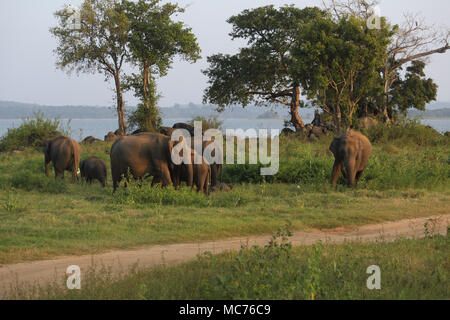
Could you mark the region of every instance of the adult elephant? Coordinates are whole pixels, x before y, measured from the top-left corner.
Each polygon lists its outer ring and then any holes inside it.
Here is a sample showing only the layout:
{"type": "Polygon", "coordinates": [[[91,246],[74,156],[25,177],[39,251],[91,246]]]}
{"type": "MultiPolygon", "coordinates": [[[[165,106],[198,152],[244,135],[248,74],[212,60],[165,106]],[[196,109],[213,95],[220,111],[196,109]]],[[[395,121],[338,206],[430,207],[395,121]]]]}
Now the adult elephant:
{"type": "Polygon", "coordinates": [[[341,171],[347,181],[347,185],[350,187],[354,187],[361,178],[367,165],[368,160],[372,153],[372,147],[368,138],[362,134],[352,130],[349,131],[333,140],[330,146],[330,150],[333,154],[335,158],[335,162],[333,168],[331,181],[332,185],[336,185],[341,171]]]}
{"type": "MultiPolygon", "coordinates": [[[[116,140],[112,146],[110,155],[114,192],[123,176],[128,179],[128,169],[135,179],[142,179],[148,176],[152,176],[162,182],[162,187],[167,186],[172,184],[171,173],[175,166],[172,160],[171,154],[174,147],[178,142],[171,141],[170,137],[155,133],[142,133],[132,136],[123,136],[116,140]]],[[[193,171],[192,165],[187,164],[189,180],[192,181],[193,171]]]]}
{"type": "Polygon", "coordinates": [[[72,184],[76,183],[76,181],[81,153],[80,145],[73,139],[63,136],[56,137],[56,138],[45,140],[43,149],[45,157],[45,172],[48,177],[49,175],[49,170],[50,162],[53,163],[55,174],[55,180],[60,174],[64,180],[64,171],[72,171],[72,184]]]}

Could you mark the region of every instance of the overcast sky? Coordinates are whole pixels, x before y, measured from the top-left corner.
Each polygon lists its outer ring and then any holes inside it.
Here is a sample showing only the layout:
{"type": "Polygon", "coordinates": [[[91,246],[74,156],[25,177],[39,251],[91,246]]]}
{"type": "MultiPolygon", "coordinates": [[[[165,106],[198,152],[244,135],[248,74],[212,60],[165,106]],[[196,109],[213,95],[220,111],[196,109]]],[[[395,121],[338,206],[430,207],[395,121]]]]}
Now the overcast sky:
{"type": "MultiPolygon", "coordinates": [[[[0,100],[8,100],[49,105],[93,105],[114,106],[113,83],[104,81],[104,77],[97,74],[69,75],[55,68],[55,57],[53,53],[56,43],[48,29],[56,24],[53,13],[67,4],[79,5],[82,0],[0,0],[0,100]]],[[[321,0],[282,1],[272,0],[178,0],[180,6],[188,6],[187,11],[180,18],[193,29],[202,50],[203,59],[194,64],[177,61],[168,75],[158,80],[158,89],[163,97],[159,103],[163,108],[174,104],[201,103],[203,91],[206,85],[206,79],[201,70],[207,68],[206,57],[215,53],[235,53],[242,43],[231,41],[228,35],[231,29],[225,20],[245,9],[271,4],[279,6],[294,3],[297,7],[314,6],[321,6],[321,0]]],[[[431,24],[449,26],[450,1],[446,0],[381,0],[381,13],[395,23],[400,23],[404,12],[420,13],[431,24]]],[[[433,78],[439,86],[438,101],[450,101],[450,53],[433,55],[426,70],[427,76],[433,78]]],[[[126,105],[135,105],[137,101],[130,95],[126,95],[126,105]]]]}

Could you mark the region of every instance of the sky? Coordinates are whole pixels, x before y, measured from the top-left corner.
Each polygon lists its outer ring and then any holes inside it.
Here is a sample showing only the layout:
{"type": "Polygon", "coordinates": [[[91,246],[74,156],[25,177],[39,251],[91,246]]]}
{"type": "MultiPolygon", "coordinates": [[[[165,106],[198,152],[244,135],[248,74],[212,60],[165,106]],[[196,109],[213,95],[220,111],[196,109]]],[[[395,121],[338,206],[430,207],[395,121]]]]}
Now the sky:
{"type": "MultiPolygon", "coordinates": [[[[57,24],[52,13],[68,4],[79,5],[82,0],[0,0],[0,100],[5,100],[46,105],[70,105],[115,106],[112,81],[106,83],[103,75],[93,74],[69,75],[55,67],[56,58],[53,52],[57,44],[48,29],[57,24]]],[[[232,41],[228,35],[232,27],[225,21],[230,17],[246,9],[272,4],[276,6],[294,3],[297,7],[314,6],[322,6],[322,0],[280,0],[171,0],[188,9],[179,18],[189,26],[197,37],[202,51],[202,59],[193,65],[177,59],[167,77],[158,79],[158,90],[161,94],[160,106],[167,107],[176,104],[201,103],[203,92],[207,84],[207,78],[200,72],[208,67],[205,57],[218,53],[236,53],[245,43],[241,41],[232,41]]],[[[381,14],[388,17],[392,23],[401,23],[404,12],[420,13],[427,23],[450,28],[448,17],[450,10],[450,0],[382,0],[380,4],[381,14]]],[[[433,55],[426,70],[427,76],[432,78],[439,86],[438,101],[450,101],[450,53],[433,55]]],[[[138,101],[130,94],[125,94],[126,105],[135,105],[138,101]]]]}

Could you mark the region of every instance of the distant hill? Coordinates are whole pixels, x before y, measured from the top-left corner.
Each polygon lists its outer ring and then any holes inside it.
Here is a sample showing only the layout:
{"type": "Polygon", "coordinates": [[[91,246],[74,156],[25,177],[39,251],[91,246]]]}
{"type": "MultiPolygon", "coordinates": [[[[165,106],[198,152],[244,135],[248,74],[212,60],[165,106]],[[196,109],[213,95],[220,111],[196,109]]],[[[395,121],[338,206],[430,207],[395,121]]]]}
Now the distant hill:
{"type": "MultiPolygon", "coordinates": [[[[116,119],[116,110],[111,107],[85,106],[49,106],[8,101],[0,101],[0,119],[17,119],[33,117],[35,112],[42,112],[45,116],[50,118],[73,119],[116,119]]],[[[225,109],[225,111],[219,114],[216,110],[216,106],[210,105],[198,105],[191,103],[183,105],[177,104],[171,107],[160,108],[161,114],[164,119],[191,119],[198,116],[220,116],[220,119],[289,119],[288,108],[278,107],[264,107],[248,106],[244,108],[240,106],[233,106],[225,109]]],[[[427,111],[423,112],[415,110],[409,112],[409,117],[436,118],[450,118],[450,102],[437,102],[427,106],[427,111]]],[[[300,108],[300,115],[306,120],[311,120],[314,116],[314,108],[300,108]]],[[[136,108],[131,106],[126,108],[128,112],[136,108]]]]}

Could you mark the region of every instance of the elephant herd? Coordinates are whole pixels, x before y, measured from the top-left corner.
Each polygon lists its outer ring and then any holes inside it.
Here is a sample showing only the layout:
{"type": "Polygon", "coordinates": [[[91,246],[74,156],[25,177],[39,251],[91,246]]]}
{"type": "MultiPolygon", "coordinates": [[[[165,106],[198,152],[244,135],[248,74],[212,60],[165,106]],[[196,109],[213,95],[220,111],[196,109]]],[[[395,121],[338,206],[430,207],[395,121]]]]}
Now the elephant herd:
{"type": "MultiPolygon", "coordinates": [[[[216,163],[209,164],[205,158],[194,151],[194,139],[182,138],[178,141],[172,141],[170,136],[158,133],[151,133],[144,132],[126,136],[122,136],[113,143],[110,153],[110,161],[114,192],[123,178],[127,180],[131,177],[135,179],[142,180],[148,177],[153,177],[152,185],[159,184],[163,187],[172,185],[177,189],[183,181],[190,187],[196,186],[198,191],[209,194],[209,185],[220,191],[217,181],[222,169],[222,164],[216,163]],[[172,160],[172,151],[180,143],[187,143],[187,148],[181,150],[190,150],[192,159],[199,156],[202,161],[197,161],[192,164],[175,164],[172,160]]],[[[48,177],[50,161],[54,164],[55,178],[64,177],[64,171],[70,171],[72,175],[72,183],[76,182],[78,171],[83,179],[91,183],[95,178],[105,187],[107,178],[107,165],[102,159],[95,157],[89,157],[80,163],[81,149],[80,145],[71,138],[61,136],[48,140],[44,143],[45,171],[48,177]]],[[[329,149],[333,154],[335,159],[332,171],[331,180],[332,185],[336,185],[341,171],[349,187],[354,187],[361,178],[372,153],[372,147],[368,138],[356,131],[351,130],[333,139],[329,149]]],[[[202,142],[202,152],[210,145],[215,141],[202,142]]]]}
{"type": "MultiPolygon", "coordinates": [[[[197,186],[197,190],[209,195],[210,185],[215,188],[218,184],[218,178],[222,169],[222,163],[208,163],[206,159],[194,151],[194,139],[190,140],[182,138],[178,141],[172,141],[170,137],[164,134],[144,132],[118,138],[111,146],[110,159],[113,186],[115,192],[122,179],[132,178],[142,180],[148,177],[153,177],[152,185],[159,184],[163,187],[170,185],[178,188],[184,180],[189,187],[197,186]],[[186,144],[185,150],[190,150],[191,159],[200,158],[198,162],[175,164],[172,160],[172,150],[180,143],[186,144]]],[[[81,149],[80,145],[71,138],[61,136],[56,138],[47,140],[44,144],[45,166],[45,172],[48,177],[50,161],[52,162],[55,170],[55,178],[64,177],[64,171],[70,171],[72,175],[72,183],[76,182],[78,171],[83,179],[91,183],[95,178],[105,187],[107,178],[107,165],[102,159],[95,157],[89,157],[80,163],[81,149]]],[[[215,141],[202,142],[203,150],[215,141]]]]}

